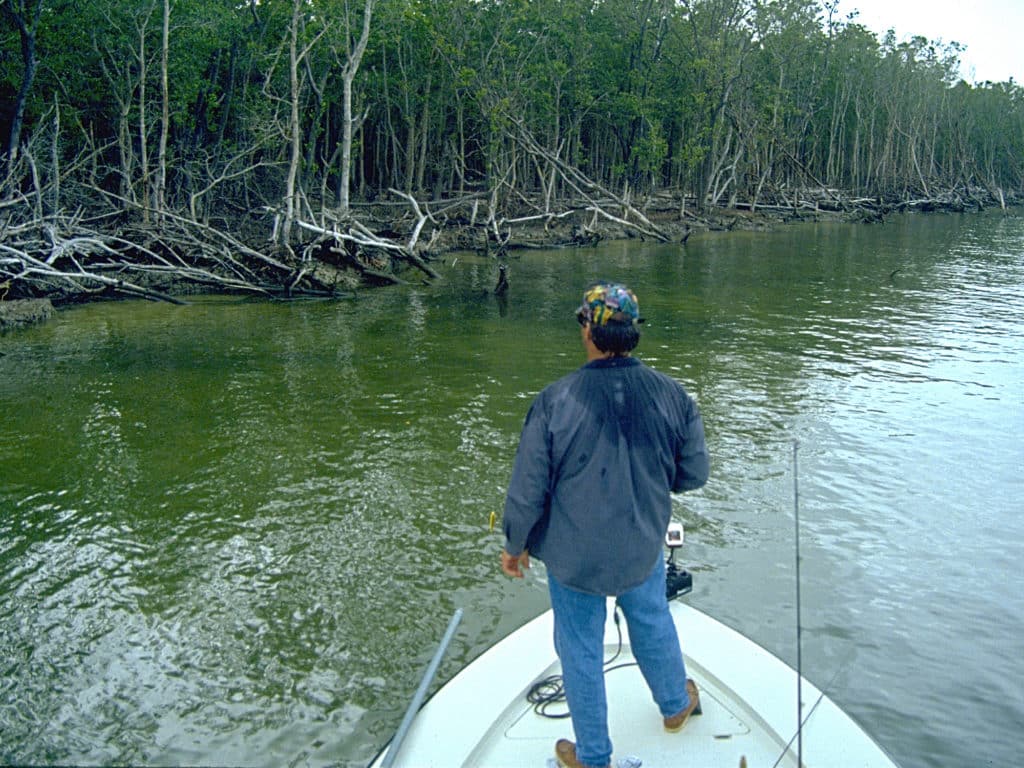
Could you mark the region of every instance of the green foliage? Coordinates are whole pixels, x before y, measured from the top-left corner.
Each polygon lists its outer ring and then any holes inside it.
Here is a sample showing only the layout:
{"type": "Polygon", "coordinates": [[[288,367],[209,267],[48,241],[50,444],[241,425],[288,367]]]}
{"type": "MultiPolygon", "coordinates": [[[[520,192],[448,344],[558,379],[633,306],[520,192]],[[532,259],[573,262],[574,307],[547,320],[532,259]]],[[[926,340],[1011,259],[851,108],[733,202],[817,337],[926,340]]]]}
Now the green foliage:
{"type": "MultiPolygon", "coordinates": [[[[542,181],[510,136],[520,125],[552,152],[577,164],[603,184],[628,182],[641,192],[672,184],[706,201],[713,193],[765,198],[796,185],[826,185],[876,194],[902,194],[976,184],[1024,192],[1024,98],[1018,83],[966,84],[957,79],[959,45],[876,37],[852,18],[836,19],[836,3],[797,0],[378,0],[368,49],[355,82],[357,124],[354,183],[367,195],[391,188],[439,190],[508,176],[526,193],[542,181]]],[[[243,154],[272,165],[286,159],[287,41],[294,9],[301,11],[297,43],[307,53],[299,72],[304,155],[301,185],[308,191],[331,186],[341,134],[342,69],[361,24],[363,2],[350,0],[174,0],[169,46],[171,155],[178,167],[178,203],[243,154]]],[[[45,129],[47,113],[60,104],[66,151],[108,143],[100,157],[116,174],[131,180],[144,147],[154,156],[160,107],[161,0],[45,0],[37,42],[38,69],[25,106],[24,140],[45,129]]],[[[0,23],[0,116],[11,115],[24,69],[12,0],[4,0],[0,23]]],[[[258,183],[273,181],[275,172],[263,169],[258,183]]]]}

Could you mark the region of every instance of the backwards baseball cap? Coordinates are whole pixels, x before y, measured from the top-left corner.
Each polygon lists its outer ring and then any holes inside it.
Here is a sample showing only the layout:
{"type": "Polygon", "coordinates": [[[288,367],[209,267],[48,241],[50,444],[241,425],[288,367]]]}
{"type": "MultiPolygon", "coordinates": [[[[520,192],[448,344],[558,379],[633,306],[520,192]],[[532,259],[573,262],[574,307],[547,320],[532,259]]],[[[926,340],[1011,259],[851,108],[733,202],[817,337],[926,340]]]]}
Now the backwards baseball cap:
{"type": "Polygon", "coordinates": [[[586,324],[601,326],[611,323],[628,324],[638,324],[645,321],[640,317],[637,296],[629,289],[621,284],[602,282],[596,282],[587,287],[583,296],[583,302],[576,312],[576,316],[581,325],[586,324]]]}

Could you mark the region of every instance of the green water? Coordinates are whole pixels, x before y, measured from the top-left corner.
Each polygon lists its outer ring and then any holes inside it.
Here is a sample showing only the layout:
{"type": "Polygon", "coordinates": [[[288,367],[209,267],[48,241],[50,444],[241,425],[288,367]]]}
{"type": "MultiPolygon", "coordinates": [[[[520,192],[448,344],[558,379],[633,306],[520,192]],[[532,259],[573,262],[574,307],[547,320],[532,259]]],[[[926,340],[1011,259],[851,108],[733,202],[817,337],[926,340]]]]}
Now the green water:
{"type": "Polygon", "coordinates": [[[466,615],[440,674],[441,680],[547,606],[542,569],[514,584],[497,572],[498,534],[488,531],[488,515],[500,509],[520,426],[533,394],[583,361],[574,311],[583,285],[595,276],[622,279],[635,287],[647,319],[638,355],[682,381],[701,403],[713,459],[712,482],[677,501],[676,516],[687,524],[686,560],[697,577],[692,603],[795,662],[791,451],[799,439],[805,670],[906,767],[1014,763],[1024,698],[1008,671],[1018,670],[1024,606],[1016,558],[1024,532],[1019,500],[1024,494],[1024,218],[988,215],[899,218],[882,226],[806,225],[773,232],[694,235],[685,247],[618,242],[593,250],[528,253],[512,260],[508,302],[490,296],[496,266],[472,253],[446,256],[438,284],[374,290],[344,302],[266,303],[211,298],[183,307],[131,302],[70,309],[47,325],[0,338],[0,763],[363,766],[390,737],[455,607],[466,615]]]}

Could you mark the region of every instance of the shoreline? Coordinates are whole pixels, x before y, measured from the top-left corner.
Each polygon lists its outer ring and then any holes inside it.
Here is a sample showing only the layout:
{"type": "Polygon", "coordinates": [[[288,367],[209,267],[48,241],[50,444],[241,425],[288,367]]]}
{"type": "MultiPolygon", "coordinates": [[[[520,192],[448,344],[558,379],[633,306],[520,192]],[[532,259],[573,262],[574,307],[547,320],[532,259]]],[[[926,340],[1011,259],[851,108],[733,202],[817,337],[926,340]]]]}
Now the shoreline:
{"type": "MultiPolygon", "coordinates": [[[[737,204],[695,213],[669,197],[650,198],[641,215],[648,226],[633,227],[633,222],[615,217],[593,206],[562,213],[483,222],[446,214],[420,214],[419,229],[429,219],[434,227],[428,243],[410,244],[403,254],[390,253],[408,236],[409,216],[382,215],[381,207],[369,202],[355,207],[384,235],[376,235],[356,220],[353,227],[366,232],[370,239],[362,239],[362,247],[353,248],[337,230],[318,229],[320,237],[286,250],[292,255],[302,254],[290,268],[285,260],[277,266],[293,271],[283,293],[263,292],[267,299],[315,298],[338,299],[350,297],[356,289],[407,283],[414,279],[417,268],[426,281],[439,277],[429,264],[455,251],[474,251],[494,259],[496,271],[509,252],[520,250],[594,247],[601,242],[646,239],[655,231],[658,241],[684,243],[693,232],[766,231],[791,224],[827,221],[884,225],[887,216],[909,213],[978,213],[994,209],[1008,212],[1023,204],[1017,197],[928,200],[887,203],[874,199],[843,200],[838,194],[822,189],[813,201],[798,201],[786,206],[737,204]]],[[[100,289],[65,296],[57,286],[51,294],[8,297],[10,280],[0,301],[0,335],[48,322],[62,308],[91,302],[139,298],[185,304],[189,295],[253,295],[252,287],[240,282],[236,287],[205,270],[162,268],[139,264],[130,281],[123,277],[136,265],[122,264],[113,270],[115,277],[103,276],[100,289]]]]}

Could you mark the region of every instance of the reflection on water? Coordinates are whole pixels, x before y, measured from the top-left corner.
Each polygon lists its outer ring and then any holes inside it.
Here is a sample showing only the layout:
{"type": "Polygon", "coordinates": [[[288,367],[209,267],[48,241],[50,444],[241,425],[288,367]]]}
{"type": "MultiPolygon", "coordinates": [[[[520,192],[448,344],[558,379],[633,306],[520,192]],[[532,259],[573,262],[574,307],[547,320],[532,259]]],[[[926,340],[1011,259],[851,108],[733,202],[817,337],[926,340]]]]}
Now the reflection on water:
{"type": "Polygon", "coordinates": [[[594,277],[619,276],[636,286],[646,318],[641,356],[680,379],[701,401],[714,462],[712,483],[677,502],[688,529],[686,556],[697,576],[692,603],[748,634],[791,663],[795,658],[791,444],[800,442],[805,670],[907,767],[977,764],[979,751],[996,764],[1009,763],[1024,701],[1013,677],[1024,612],[1015,563],[1024,460],[1018,437],[1024,429],[1024,221],[1011,216],[914,217],[877,226],[815,225],[768,233],[695,236],[683,247],[618,242],[596,250],[532,253],[512,262],[509,301],[493,298],[494,264],[468,254],[448,258],[437,285],[380,290],[347,302],[278,304],[206,298],[187,308],[130,303],[76,308],[46,326],[0,339],[0,592],[0,762],[86,764],[364,765],[390,736],[454,608],[467,612],[440,674],[442,679],[547,605],[541,574],[514,585],[497,575],[498,534],[487,530],[489,512],[499,511],[520,425],[535,392],[582,361],[573,313],[579,288],[594,277]]]}

